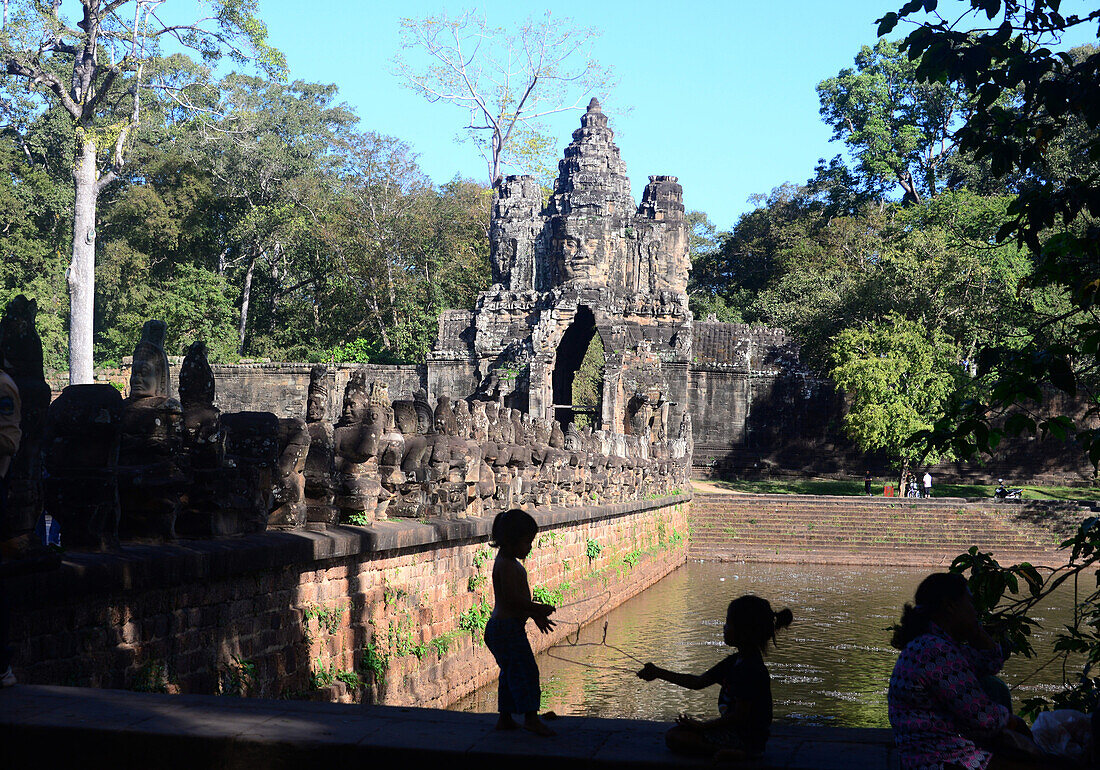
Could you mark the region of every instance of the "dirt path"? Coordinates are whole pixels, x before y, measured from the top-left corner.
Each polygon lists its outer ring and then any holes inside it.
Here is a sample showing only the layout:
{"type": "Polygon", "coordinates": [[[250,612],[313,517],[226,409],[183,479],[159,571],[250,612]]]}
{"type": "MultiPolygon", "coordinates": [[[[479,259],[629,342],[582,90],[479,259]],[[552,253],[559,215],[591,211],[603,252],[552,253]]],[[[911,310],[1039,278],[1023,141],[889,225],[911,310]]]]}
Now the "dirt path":
{"type": "Polygon", "coordinates": [[[735,490],[717,486],[710,482],[703,480],[692,479],[690,483],[695,494],[743,494],[735,490]]]}

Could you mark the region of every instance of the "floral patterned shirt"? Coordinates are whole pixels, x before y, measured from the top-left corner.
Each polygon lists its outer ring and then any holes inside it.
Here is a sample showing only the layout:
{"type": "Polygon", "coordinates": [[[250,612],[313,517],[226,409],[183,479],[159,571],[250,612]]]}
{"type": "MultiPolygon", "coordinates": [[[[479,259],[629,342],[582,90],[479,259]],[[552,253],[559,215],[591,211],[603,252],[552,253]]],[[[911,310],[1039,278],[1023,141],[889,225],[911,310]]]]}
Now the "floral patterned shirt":
{"type": "Polygon", "coordinates": [[[1006,727],[1010,716],[1008,709],[992,701],[979,684],[979,677],[998,673],[1005,659],[999,647],[984,652],[955,641],[934,622],[927,632],[911,641],[900,654],[891,678],[888,695],[889,718],[900,753],[902,770],[942,770],[944,765],[952,763],[968,770],[984,770],[990,762],[991,752],[978,747],[974,741],[991,737],[1006,727]]]}

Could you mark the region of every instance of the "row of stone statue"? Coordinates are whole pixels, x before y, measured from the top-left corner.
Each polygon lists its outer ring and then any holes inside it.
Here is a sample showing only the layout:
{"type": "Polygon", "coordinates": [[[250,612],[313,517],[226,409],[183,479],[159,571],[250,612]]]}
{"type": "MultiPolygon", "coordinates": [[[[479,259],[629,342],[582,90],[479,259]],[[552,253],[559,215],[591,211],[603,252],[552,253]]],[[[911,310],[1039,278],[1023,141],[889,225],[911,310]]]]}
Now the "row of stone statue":
{"type": "Polygon", "coordinates": [[[330,380],[325,366],[313,367],[305,420],[260,412],[221,413],[214,405],[214,379],[203,342],[192,344],[179,373],[179,401],[170,398],[164,322],[148,321],[135,351],[128,398],[107,384],[70,386],[48,407],[41,456],[45,508],[60,521],[67,547],[110,548],[121,539],[164,539],[179,536],[214,536],[344,522],[364,524],[393,517],[460,517],[490,514],[514,505],[573,505],[612,502],[670,492],[684,483],[691,423],[682,423],[677,439],[651,443],[649,438],[562,427],[492,402],[438,399],[433,409],[422,390],[407,400],[391,401],[384,383],[367,384],[364,371],[353,372],[344,393],[342,414],[335,426],[324,419],[330,380]]]}
{"type": "MultiPolygon", "coordinates": [[[[649,444],[647,439],[578,428],[571,422],[563,432],[559,422],[536,418],[491,401],[438,398],[434,409],[422,390],[408,400],[390,401],[386,384],[374,382],[368,390],[364,372],[353,372],[345,390],[341,417],[334,427],[324,421],[324,405],[327,401],[327,373],[323,365],[312,369],[307,421],[310,443],[305,469],[305,492],[309,521],[335,521],[340,516],[369,521],[395,517],[461,517],[492,513],[517,505],[577,505],[617,501],[670,492],[685,482],[688,452],[685,434],[673,441],[649,444]]],[[[682,425],[682,432],[690,432],[690,423],[682,425]]]]}

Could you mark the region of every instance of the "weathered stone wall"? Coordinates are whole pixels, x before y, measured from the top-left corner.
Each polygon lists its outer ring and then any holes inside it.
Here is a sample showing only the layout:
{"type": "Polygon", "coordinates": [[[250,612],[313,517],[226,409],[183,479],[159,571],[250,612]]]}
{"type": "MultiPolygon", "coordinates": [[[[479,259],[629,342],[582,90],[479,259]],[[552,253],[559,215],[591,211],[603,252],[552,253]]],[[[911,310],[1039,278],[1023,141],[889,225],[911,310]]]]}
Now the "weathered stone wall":
{"type": "MultiPolygon", "coordinates": [[[[350,697],[345,685],[356,671],[366,680],[365,696],[393,704],[443,706],[493,680],[497,669],[479,638],[492,601],[490,573],[495,552],[487,547],[490,518],[435,523],[385,522],[367,528],[337,527],[324,532],[271,532],[239,538],[155,546],[126,545],[119,554],[71,554],[60,570],[8,579],[16,673],[21,682],[137,689],[155,682],[163,670],[172,690],[195,693],[234,692],[265,696],[322,693],[350,697]]],[[[530,631],[541,647],[560,640],[593,614],[606,612],[684,562],[690,496],[673,497],[598,507],[534,511],[541,530],[527,565],[531,585],[561,591],[566,605],[556,615],[560,628],[549,638],[530,631]],[[598,555],[590,559],[590,541],[598,545],[598,555]]]]}

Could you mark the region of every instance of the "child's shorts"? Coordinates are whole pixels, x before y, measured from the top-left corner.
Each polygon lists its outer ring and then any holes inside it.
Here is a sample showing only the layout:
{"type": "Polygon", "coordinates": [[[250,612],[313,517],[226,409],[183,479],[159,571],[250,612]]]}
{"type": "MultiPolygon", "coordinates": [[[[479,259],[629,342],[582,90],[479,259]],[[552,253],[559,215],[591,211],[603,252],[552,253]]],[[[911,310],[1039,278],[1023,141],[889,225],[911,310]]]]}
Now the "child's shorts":
{"type": "Polygon", "coordinates": [[[498,712],[502,714],[525,714],[539,711],[541,697],[538,668],[525,631],[526,618],[491,617],[485,629],[485,642],[501,670],[498,686],[498,712]]]}

